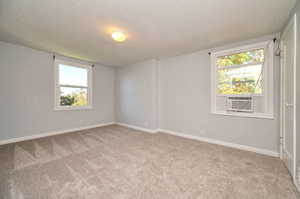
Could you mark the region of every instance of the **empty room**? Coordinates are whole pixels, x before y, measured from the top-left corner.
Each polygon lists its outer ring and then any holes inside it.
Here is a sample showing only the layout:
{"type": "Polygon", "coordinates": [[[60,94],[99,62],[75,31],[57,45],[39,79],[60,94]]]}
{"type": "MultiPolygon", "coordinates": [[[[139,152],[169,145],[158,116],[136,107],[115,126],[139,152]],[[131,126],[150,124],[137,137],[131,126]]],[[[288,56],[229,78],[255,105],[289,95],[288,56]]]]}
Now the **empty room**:
{"type": "Polygon", "coordinates": [[[0,0],[0,199],[300,199],[300,0],[42,0],[36,1],[0,0]]]}

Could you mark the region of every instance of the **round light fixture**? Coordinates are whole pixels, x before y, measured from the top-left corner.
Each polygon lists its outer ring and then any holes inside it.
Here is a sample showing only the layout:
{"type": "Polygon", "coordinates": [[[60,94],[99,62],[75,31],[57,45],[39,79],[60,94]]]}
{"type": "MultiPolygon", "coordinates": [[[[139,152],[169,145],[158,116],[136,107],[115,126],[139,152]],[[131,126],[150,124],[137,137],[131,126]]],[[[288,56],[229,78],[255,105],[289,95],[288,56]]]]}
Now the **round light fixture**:
{"type": "Polygon", "coordinates": [[[113,40],[115,40],[117,42],[122,42],[126,40],[126,35],[122,32],[116,31],[118,32],[113,32],[112,35],[113,40]]]}

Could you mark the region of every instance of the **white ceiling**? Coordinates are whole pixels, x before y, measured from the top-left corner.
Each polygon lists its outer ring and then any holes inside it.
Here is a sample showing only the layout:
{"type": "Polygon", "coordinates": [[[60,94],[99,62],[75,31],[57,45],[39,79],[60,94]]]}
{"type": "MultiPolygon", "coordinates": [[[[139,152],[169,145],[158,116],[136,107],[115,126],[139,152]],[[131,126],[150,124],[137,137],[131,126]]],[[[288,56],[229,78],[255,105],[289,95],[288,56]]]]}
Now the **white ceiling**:
{"type": "Polygon", "coordinates": [[[28,0],[0,0],[0,40],[15,43],[64,55],[114,66],[121,66],[151,58],[157,58],[182,54],[242,40],[273,33],[280,31],[287,19],[290,11],[294,6],[297,0],[28,0]],[[114,30],[122,30],[128,34],[128,40],[124,43],[116,43],[111,40],[110,33],[114,30]]]}

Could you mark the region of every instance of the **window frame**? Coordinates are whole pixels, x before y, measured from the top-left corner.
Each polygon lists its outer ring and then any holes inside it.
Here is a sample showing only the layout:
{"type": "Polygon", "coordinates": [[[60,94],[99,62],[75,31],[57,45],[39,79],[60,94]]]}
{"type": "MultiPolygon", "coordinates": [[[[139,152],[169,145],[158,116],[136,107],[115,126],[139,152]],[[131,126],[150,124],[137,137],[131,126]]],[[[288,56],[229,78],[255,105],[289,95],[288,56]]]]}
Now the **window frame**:
{"type": "MultiPolygon", "coordinates": [[[[273,42],[267,41],[256,43],[253,44],[244,45],[233,48],[217,51],[211,53],[211,113],[216,114],[234,116],[248,117],[261,118],[274,119],[274,102],[273,98],[274,92],[273,88],[274,84],[273,79],[274,74],[273,71],[274,57],[273,52],[274,46],[273,42]],[[218,57],[223,56],[230,55],[247,51],[255,50],[256,49],[265,49],[264,61],[263,70],[262,76],[263,76],[262,90],[262,94],[219,94],[217,90],[218,88],[218,71],[219,69],[216,63],[218,57]],[[263,97],[266,99],[266,103],[270,104],[272,108],[271,113],[259,113],[255,112],[251,113],[240,112],[218,111],[216,110],[217,106],[216,102],[218,97],[228,97],[263,97]]],[[[246,64],[242,65],[236,65],[223,68],[238,68],[239,66],[243,67],[251,64],[246,64]]]]}
{"type": "Polygon", "coordinates": [[[58,59],[54,59],[54,95],[55,93],[54,100],[54,110],[58,111],[69,110],[83,110],[92,109],[93,107],[92,101],[93,95],[92,90],[92,72],[93,74],[92,66],[79,63],[71,61],[67,61],[58,59]],[[87,69],[87,83],[88,83],[87,87],[85,86],[71,85],[67,85],[59,84],[59,75],[60,77],[59,69],[59,65],[62,64],[68,66],[82,68],[87,69]],[[60,87],[79,88],[83,88],[87,89],[87,105],[81,106],[61,106],[60,103],[60,87]]]}

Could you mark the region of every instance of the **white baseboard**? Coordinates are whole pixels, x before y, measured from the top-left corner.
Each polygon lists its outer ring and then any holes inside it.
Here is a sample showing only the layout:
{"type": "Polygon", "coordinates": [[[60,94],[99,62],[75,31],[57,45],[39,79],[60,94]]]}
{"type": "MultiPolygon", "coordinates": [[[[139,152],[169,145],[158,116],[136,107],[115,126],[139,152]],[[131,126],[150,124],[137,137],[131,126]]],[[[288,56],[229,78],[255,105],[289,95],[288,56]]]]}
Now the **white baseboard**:
{"type": "Polygon", "coordinates": [[[158,129],[157,132],[161,132],[173,135],[187,138],[209,143],[214,144],[220,145],[232,148],[234,148],[246,151],[254,152],[260,154],[266,155],[274,157],[279,157],[279,153],[277,152],[264,149],[257,148],[243,145],[233,143],[217,140],[210,138],[202,137],[191,135],[186,134],[178,132],[176,132],[164,129],[158,129]]]}
{"type": "Polygon", "coordinates": [[[137,130],[143,131],[149,133],[156,133],[157,131],[158,130],[153,130],[141,127],[136,126],[123,123],[116,122],[115,124],[129,128],[131,128],[137,130]]]}
{"type": "Polygon", "coordinates": [[[123,123],[116,122],[115,124],[126,127],[142,131],[149,133],[155,133],[160,132],[169,134],[186,138],[200,141],[209,143],[214,144],[220,145],[228,147],[242,150],[247,151],[254,152],[260,154],[266,155],[274,157],[279,157],[279,152],[272,151],[264,149],[257,148],[244,145],[237,144],[223,141],[218,140],[210,138],[202,137],[198,136],[190,135],[183,133],[173,131],[164,129],[159,129],[153,130],[145,128],[127,124],[123,123]]]}
{"type": "Polygon", "coordinates": [[[56,135],[63,134],[71,132],[83,130],[100,127],[107,126],[115,124],[115,122],[108,122],[110,123],[105,123],[94,125],[92,125],[81,127],[69,129],[56,131],[44,133],[36,134],[34,135],[21,137],[4,140],[0,140],[0,145],[8,144],[12,143],[16,143],[17,142],[29,140],[46,137],[56,135]]]}
{"type": "Polygon", "coordinates": [[[161,132],[173,135],[187,138],[209,143],[221,145],[225,146],[242,150],[249,151],[257,153],[275,157],[279,157],[279,153],[273,151],[242,145],[231,143],[203,137],[195,136],[182,133],[164,129],[159,129],[153,130],[128,124],[116,122],[110,122],[108,123],[104,123],[95,125],[91,125],[82,127],[75,128],[44,133],[34,135],[15,138],[4,140],[0,140],[0,145],[8,144],[13,143],[40,138],[56,135],[63,134],[71,132],[83,130],[99,127],[107,126],[115,124],[126,127],[142,131],[149,133],[154,133],[161,132]]]}

